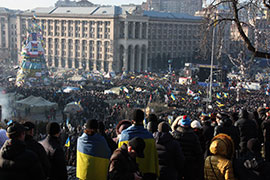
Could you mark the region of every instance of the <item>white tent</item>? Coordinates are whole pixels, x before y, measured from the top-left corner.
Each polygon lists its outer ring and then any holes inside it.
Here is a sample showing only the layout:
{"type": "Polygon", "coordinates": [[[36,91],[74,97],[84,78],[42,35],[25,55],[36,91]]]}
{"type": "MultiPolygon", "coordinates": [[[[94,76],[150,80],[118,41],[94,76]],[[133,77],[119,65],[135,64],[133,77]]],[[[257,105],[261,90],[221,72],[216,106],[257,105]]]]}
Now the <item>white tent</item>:
{"type": "Polygon", "coordinates": [[[121,87],[116,87],[106,90],[104,90],[104,94],[115,94],[119,95],[121,90],[121,87]]]}
{"type": "Polygon", "coordinates": [[[18,109],[23,110],[30,107],[32,113],[33,112],[45,112],[43,111],[48,110],[52,108],[58,109],[57,108],[57,103],[53,103],[41,97],[36,97],[31,95],[31,96],[28,97],[22,100],[16,102],[18,109]]]}
{"type": "Polygon", "coordinates": [[[69,78],[67,79],[71,81],[77,81],[75,82],[80,81],[86,81],[87,79],[83,77],[78,75],[75,75],[69,78]]]}

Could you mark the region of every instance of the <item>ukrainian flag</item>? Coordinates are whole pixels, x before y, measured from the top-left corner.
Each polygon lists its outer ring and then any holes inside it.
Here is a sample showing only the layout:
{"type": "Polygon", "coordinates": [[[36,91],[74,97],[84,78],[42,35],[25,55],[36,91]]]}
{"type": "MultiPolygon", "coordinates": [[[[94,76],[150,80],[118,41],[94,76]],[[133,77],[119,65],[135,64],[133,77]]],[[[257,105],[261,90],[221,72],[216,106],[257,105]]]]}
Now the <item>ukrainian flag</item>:
{"type": "Polygon", "coordinates": [[[90,136],[84,133],[81,137],[78,138],[77,145],[77,174],[76,172],[77,178],[78,178],[82,180],[88,180],[92,179],[99,180],[106,180],[107,178],[107,173],[109,164],[109,160],[111,153],[107,143],[104,137],[99,134],[97,134],[90,136]]]}
{"type": "Polygon", "coordinates": [[[216,96],[219,100],[221,97],[222,96],[218,93],[217,92],[216,96]]]}
{"type": "Polygon", "coordinates": [[[173,100],[174,102],[176,98],[173,93],[171,93],[171,97],[173,100]]]}
{"type": "Polygon", "coordinates": [[[65,147],[70,147],[70,138],[68,137],[65,144],[65,147]]]}
{"type": "Polygon", "coordinates": [[[145,149],[144,150],[144,158],[137,158],[136,161],[138,163],[140,171],[143,173],[151,173],[155,174],[159,177],[159,164],[155,141],[152,134],[146,130],[143,126],[137,126],[133,125],[126,129],[127,130],[122,131],[118,146],[119,147],[121,147],[124,143],[128,144],[128,141],[135,137],[139,137],[143,138],[146,145],[145,149]]]}
{"type": "Polygon", "coordinates": [[[228,98],[228,93],[223,93],[225,98],[228,98]]]}

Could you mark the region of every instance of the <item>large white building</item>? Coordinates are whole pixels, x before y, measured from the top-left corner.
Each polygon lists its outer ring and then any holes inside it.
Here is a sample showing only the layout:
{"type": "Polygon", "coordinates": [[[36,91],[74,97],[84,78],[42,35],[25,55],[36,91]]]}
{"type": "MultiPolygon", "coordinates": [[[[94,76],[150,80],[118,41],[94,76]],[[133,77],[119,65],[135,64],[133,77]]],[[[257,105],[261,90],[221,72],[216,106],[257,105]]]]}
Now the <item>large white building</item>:
{"type": "Polygon", "coordinates": [[[194,50],[198,48],[200,27],[202,23],[202,18],[184,14],[152,12],[150,11],[142,11],[136,6],[111,6],[109,7],[66,7],[44,8],[37,8],[31,11],[22,13],[17,16],[17,22],[18,30],[17,37],[18,54],[21,50],[21,43],[26,32],[27,27],[30,25],[32,16],[35,12],[39,24],[44,27],[44,36],[46,44],[46,58],[49,66],[60,68],[73,68],[89,70],[110,71],[114,71],[118,72],[124,70],[137,72],[159,68],[155,66],[159,58],[166,62],[170,58],[176,61],[181,58],[186,61],[192,60],[194,50]]]}

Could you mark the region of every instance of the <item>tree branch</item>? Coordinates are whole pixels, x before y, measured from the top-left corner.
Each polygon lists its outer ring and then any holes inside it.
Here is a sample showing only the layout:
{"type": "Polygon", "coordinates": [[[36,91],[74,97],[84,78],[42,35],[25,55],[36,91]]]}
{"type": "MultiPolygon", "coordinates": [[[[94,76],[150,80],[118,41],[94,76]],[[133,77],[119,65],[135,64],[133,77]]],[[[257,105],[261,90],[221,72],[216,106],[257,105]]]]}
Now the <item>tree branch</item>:
{"type": "Polygon", "coordinates": [[[268,3],[267,0],[263,0],[263,2],[264,6],[268,8],[270,11],[270,0],[268,0],[268,3]]]}
{"type": "Polygon", "coordinates": [[[253,52],[255,57],[266,58],[270,58],[270,53],[259,51],[258,52],[252,44],[248,37],[246,35],[242,28],[241,23],[239,19],[237,6],[238,2],[237,0],[232,0],[232,4],[233,12],[235,20],[236,25],[240,35],[243,39],[246,44],[249,51],[253,52]]]}

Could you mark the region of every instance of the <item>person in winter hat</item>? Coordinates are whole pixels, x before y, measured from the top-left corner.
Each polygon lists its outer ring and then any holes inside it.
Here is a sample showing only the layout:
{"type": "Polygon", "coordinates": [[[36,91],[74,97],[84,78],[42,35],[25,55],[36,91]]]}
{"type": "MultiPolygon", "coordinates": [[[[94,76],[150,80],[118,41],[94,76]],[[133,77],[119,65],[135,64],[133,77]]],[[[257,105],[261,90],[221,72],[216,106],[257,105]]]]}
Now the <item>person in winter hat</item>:
{"type": "Polygon", "coordinates": [[[170,128],[169,124],[165,122],[162,122],[158,124],[158,131],[153,134],[154,137],[156,142],[156,146],[158,154],[159,163],[160,175],[159,180],[167,180],[165,179],[175,180],[183,174],[184,168],[184,155],[181,148],[180,143],[173,139],[172,135],[169,133],[170,129],[170,128]]]}
{"type": "Polygon", "coordinates": [[[202,179],[203,173],[203,158],[202,151],[199,139],[190,126],[191,122],[190,118],[186,115],[176,118],[175,127],[174,126],[173,136],[180,144],[185,157],[184,170],[183,176],[185,180],[193,180],[202,179]],[[199,173],[194,173],[194,172],[198,172],[199,173]]]}
{"type": "Polygon", "coordinates": [[[205,138],[203,134],[203,130],[200,122],[196,120],[195,120],[191,122],[191,127],[196,135],[198,136],[203,153],[205,150],[205,138]]]}
{"type": "Polygon", "coordinates": [[[208,180],[215,180],[219,179],[230,180],[234,180],[234,174],[232,164],[232,159],[234,152],[234,146],[233,141],[229,135],[220,133],[222,134],[219,134],[213,138],[209,150],[210,148],[211,155],[209,156],[205,159],[204,172],[204,178],[208,180]]]}

